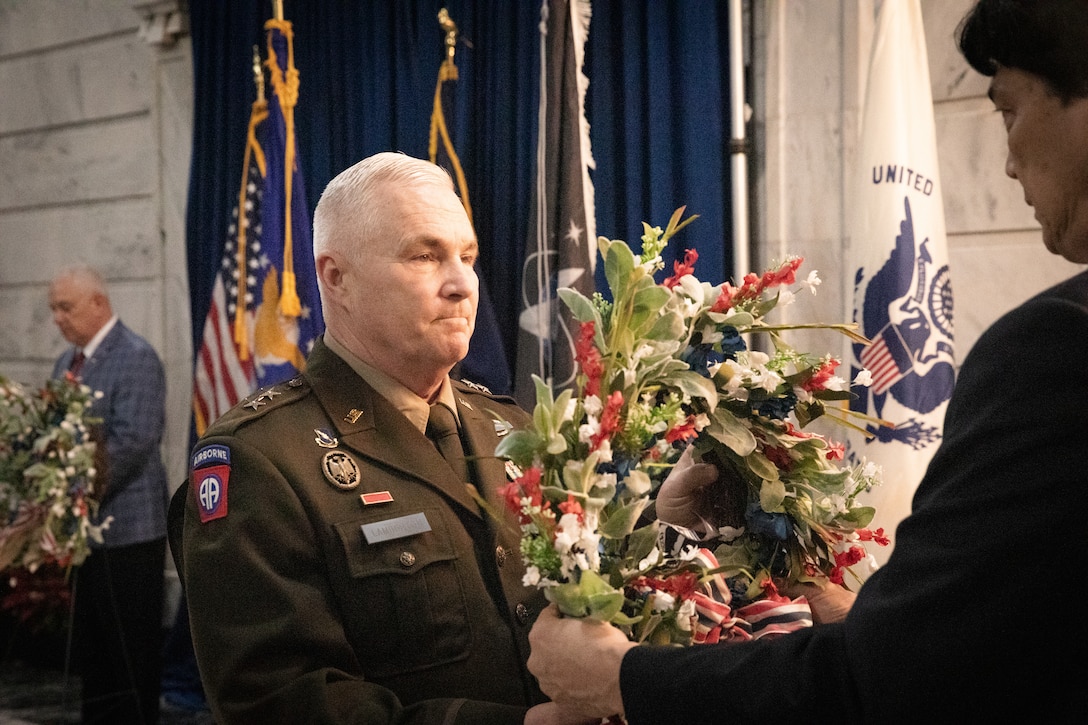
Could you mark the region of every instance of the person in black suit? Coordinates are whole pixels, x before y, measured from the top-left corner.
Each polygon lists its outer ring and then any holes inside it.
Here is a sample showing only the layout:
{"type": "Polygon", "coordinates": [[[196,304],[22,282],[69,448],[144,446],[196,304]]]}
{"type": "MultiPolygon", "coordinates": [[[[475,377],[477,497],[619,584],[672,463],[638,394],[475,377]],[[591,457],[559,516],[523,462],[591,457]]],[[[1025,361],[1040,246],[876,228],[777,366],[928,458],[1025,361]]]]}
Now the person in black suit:
{"type": "Polygon", "coordinates": [[[55,275],[48,294],[54,322],[71,346],[57,358],[52,375],[57,379],[69,373],[101,395],[91,403],[90,414],[96,417],[102,464],[94,486],[99,505],[93,524],[109,521],[101,543],[91,541],[92,553],[75,573],[73,634],[81,678],[81,706],[83,723],[137,723],[148,725],[158,721],[159,706],[166,539],[167,480],[160,449],[165,423],[165,377],[162,362],[151,345],[115,317],[101,273],[89,267],[73,267],[55,275]]]}
{"type": "Polygon", "coordinates": [[[171,545],[186,594],[196,656],[210,706],[218,723],[524,723],[532,706],[544,699],[526,667],[530,619],[546,604],[539,593],[523,586],[517,521],[496,522],[485,510],[505,511],[496,490],[516,474],[493,454],[502,436],[531,420],[510,398],[448,376],[466,354],[478,307],[477,238],[446,171],[433,164],[393,152],[367,158],[338,175],[323,192],[314,216],[314,251],[326,329],[308,357],[302,376],[256,392],[212,424],[193,450],[190,480],[173,498],[170,514],[171,545]]]}
{"type": "MultiPolygon", "coordinates": [[[[853,723],[1010,722],[1025,716],[1042,723],[1088,721],[1088,622],[1075,588],[1088,546],[1084,499],[1088,486],[1088,432],[1088,272],[1081,272],[1004,315],[982,335],[963,363],[946,416],[943,441],[915,495],[911,515],[898,526],[894,554],[863,586],[844,619],[766,641],[681,648],[635,646],[608,624],[558,617],[550,607],[533,626],[529,666],[558,713],[600,716],[623,712],[631,725],[668,722],[838,722],[853,723]]],[[[1088,4],[1083,0],[980,0],[960,24],[958,45],[972,67],[992,78],[988,94],[1004,120],[1009,141],[1005,172],[1019,182],[1041,225],[1045,248],[1075,263],[1088,263],[1088,4]]],[[[660,495],[686,497],[697,477],[679,477],[660,495]]]]}

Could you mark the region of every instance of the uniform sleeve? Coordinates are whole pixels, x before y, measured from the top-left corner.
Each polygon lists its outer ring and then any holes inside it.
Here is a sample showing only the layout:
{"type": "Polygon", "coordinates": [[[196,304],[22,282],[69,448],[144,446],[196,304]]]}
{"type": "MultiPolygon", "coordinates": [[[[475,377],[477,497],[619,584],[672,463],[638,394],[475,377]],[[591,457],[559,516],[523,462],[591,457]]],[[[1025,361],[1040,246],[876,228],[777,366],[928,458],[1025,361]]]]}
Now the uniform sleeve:
{"type": "Polygon", "coordinates": [[[313,723],[522,723],[525,708],[455,699],[429,700],[404,707],[390,690],[363,679],[360,666],[340,621],[351,614],[337,610],[311,520],[288,483],[261,451],[233,437],[203,439],[203,446],[222,446],[230,450],[229,466],[217,470],[225,515],[202,523],[197,498],[210,495],[200,468],[190,478],[184,518],[182,573],[190,614],[192,636],[203,683],[217,721],[224,725],[240,723],[304,722],[313,723]]]}
{"type": "Polygon", "coordinates": [[[1063,590],[1079,569],[1088,540],[1081,503],[1088,479],[1082,453],[1088,449],[1088,309],[1069,300],[1042,296],[1009,313],[983,335],[964,362],[945,420],[944,439],[915,495],[912,513],[897,529],[890,561],[864,584],[845,622],[819,626],[775,640],[674,650],[635,648],[625,657],[620,677],[630,725],[720,713],[723,722],[820,721],[871,722],[1000,721],[1030,708],[1036,718],[1063,721],[1088,710],[1084,650],[1088,645],[1088,627],[1078,599],[1063,590]]]}

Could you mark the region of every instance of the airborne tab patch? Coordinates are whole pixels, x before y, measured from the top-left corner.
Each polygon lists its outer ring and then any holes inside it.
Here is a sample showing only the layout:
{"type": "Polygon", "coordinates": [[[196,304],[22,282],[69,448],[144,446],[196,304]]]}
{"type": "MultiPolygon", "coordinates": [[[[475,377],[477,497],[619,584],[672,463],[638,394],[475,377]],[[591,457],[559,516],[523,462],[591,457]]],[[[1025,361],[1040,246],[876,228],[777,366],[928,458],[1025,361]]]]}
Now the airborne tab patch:
{"type": "Polygon", "coordinates": [[[227,446],[219,445],[209,445],[201,448],[193,454],[191,462],[191,469],[196,469],[218,464],[230,466],[230,451],[227,446]]]}

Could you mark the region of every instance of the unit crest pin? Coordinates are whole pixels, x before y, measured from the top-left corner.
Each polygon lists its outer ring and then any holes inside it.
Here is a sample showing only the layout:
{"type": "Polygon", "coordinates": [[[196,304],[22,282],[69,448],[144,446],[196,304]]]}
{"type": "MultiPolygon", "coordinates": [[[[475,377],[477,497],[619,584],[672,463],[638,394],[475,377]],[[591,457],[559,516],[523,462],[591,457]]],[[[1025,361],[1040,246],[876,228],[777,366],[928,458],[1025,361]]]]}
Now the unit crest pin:
{"type": "Polygon", "coordinates": [[[352,490],[360,484],[360,471],[355,461],[345,452],[337,450],[326,453],[322,462],[323,473],[328,481],[337,488],[343,490],[352,490]]]}

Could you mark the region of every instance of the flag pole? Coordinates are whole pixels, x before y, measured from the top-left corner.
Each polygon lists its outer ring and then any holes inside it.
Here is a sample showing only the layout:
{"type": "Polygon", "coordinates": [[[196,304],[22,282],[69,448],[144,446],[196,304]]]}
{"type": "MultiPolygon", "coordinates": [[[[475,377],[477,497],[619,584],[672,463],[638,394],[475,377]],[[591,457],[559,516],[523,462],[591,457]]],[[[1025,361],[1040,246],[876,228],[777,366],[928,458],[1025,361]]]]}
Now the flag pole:
{"type": "Polygon", "coordinates": [[[458,27],[444,7],[439,10],[437,17],[440,26],[445,33],[444,42],[446,51],[444,59],[439,68],[433,103],[428,148],[429,158],[432,163],[437,163],[440,140],[448,158],[449,164],[457,185],[460,197],[470,222],[474,224],[471,204],[469,198],[467,183],[460,160],[454,149],[445,120],[442,97],[442,89],[445,82],[458,80],[458,69],[454,62],[454,58],[458,36],[458,27]]]}

